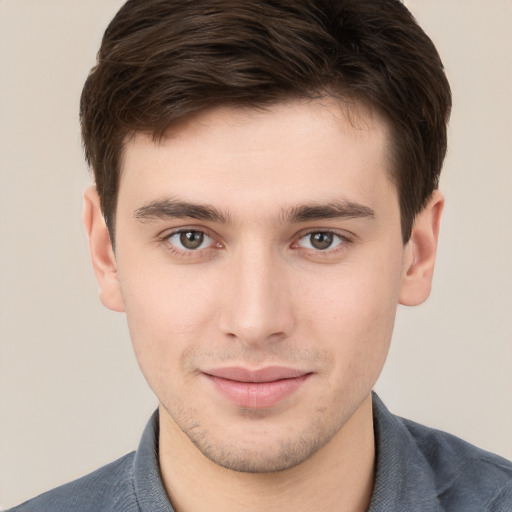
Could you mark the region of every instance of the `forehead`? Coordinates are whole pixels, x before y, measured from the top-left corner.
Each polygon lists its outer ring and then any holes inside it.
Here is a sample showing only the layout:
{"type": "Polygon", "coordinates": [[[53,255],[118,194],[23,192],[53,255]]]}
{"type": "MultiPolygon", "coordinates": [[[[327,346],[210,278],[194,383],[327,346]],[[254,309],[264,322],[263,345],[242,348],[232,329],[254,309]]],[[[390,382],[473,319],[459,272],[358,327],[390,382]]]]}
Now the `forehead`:
{"type": "Polygon", "coordinates": [[[161,196],[177,196],[198,202],[221,203],[226,207],[243,207],[260,202],[269,208],[272,202],[276,208],[309,201],[326,202],[334,195],[359,201],[376,201],[380,193],[395,195],[391,180],[391,164],[388,127],[384,120],[374,112],[359,105],[348,105],[329,98],[320,100],[290,101],[262,109],[219,107],[193,116],[172,127],[159,142],[147,135],[137,134],[126,142],[120,182],[119,202],[126,196],[132,202],[146,201],[161,196]]]}

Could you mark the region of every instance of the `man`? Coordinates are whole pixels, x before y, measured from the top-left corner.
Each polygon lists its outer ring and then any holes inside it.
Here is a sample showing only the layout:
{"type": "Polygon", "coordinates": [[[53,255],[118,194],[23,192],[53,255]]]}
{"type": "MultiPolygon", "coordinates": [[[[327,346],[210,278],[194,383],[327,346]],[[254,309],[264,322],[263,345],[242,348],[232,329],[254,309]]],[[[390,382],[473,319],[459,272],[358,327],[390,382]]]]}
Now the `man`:
{"type": "Polygon", "coordinates": [[[84,88],[81,110],[84,144],[97,184],[86,192],[85,222],[103,305],[126,313],[138,363],[161,405],[145,431],[139,450],[78,481],[36,498],[15,510],[345,510],[510,510],[512,502],[511,464],[452,437],[392,416],[371,391],[387,355],[397,304],[420,305],[429,295],[443,200],[436,187],[446,147],[446,128],[450,107],[450,91],[435,48],[402,5],[395,1],[172,2],[128,1],[106,31],[97,63],[84,88]]]}

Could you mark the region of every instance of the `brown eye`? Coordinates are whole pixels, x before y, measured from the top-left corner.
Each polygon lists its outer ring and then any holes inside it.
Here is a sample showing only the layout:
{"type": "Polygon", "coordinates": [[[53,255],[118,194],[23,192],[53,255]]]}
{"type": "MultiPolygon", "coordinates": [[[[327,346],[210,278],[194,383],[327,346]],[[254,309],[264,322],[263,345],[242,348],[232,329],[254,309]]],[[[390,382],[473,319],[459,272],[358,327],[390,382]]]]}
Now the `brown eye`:
{"type": "Polygon", "coordinates": [[[319,233],[315,233],[310,235],[310,243],[315,249],[322,250],[328,249],[333,243],[333,233],[325,233],[321,232],[319,233]]]}
{"type": "Polygon", "coordinates": [[[191,250],[196,249],[202,245],[204,238],[204,233],[197,231],[187,231],[180,234],[180,241],[184,248],[191,249],[191,250]]]}
{"type": "Polygon", "coordinates": [[[205,246],[211,245],[213,241],[208,235],[201,231],[195,230],[185,230],[174,233],[168,237],[167,241],[181,251],[193,251],[199,249],[205,248],[205,246]]]}
{"type": "Polygon", "coordinates": [[[309,249],[313,249],[318,251],[322,251],[336,247],[343,243],[345,241],[342,236],[332,232],[326,231],[321,231],[317,232],[313,232],[308,234],[299,240],[298,245],[305,248],[309,249]]]}

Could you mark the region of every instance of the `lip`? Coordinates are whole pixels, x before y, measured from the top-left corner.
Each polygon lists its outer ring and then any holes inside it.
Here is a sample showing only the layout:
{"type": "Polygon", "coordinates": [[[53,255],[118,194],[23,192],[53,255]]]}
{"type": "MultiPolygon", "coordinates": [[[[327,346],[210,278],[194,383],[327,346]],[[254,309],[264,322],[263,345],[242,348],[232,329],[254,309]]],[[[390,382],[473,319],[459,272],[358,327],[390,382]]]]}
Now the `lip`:
{"type": "Polygon", "coordinates": [[[261,409],[273,407],[297,391],[312,374],[311,372],[280,366],[272,366],[259,369],[249,369],[241,367],[227,367],[208,370],[203,372],[216,390],[235,405],[240,407],[254,409],[261,409]]]}

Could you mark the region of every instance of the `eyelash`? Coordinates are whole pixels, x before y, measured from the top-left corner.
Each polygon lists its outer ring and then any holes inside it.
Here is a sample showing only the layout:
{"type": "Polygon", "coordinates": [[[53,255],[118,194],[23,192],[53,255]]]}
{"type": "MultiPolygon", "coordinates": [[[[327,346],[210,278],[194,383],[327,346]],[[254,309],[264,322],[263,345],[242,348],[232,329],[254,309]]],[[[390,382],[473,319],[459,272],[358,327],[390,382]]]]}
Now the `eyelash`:
{"type": "Polygon", "coordinates": [[[347,235],[331,230],[311,230],[302,234],[297,239],[297,241],[292,244],[292,248],[300,248],[312,252],[316,256],[325,257],[332,256],[346,250],[347,246],[353,241],[347,235]],[[319,249],[300,247],[299,242],[315,234],[330,235],[339,239],[339,243],[333,247],[329,247],[323,250],[319,249]]]}
{"type": "Polygon", "coordinates": [[[174,255],[180,257],[196,257],[200,254],[204,254],[205,250],[213,248],[217,249],[222,247],[222,244],[215,242],[215,238],[209,234],[205,229],[191,228],[181,228],[168,233],[166,233],[159,237],[159,241],[163,244],[166,249],[174,255]],[[169,241],[173,236],[181,234],[191,232],[200,233],[213,240],[214,244],[204,248],[195,250],[193,249],[179,249],[169,241]]]}
{"type": "MultiPolygon", "coordinates": [[[[219,249],[224,246],[219,242],[215,242],[215,237],[210,235],[204,228],[200,229],[196,228],[181,228],[168,233],[159,237],[159,241],[164,244],[165,248],[174,255],[181,257],[196,257],[209,249],[219,249]],[[212,239],[214,243],[207,247],[200,249],[179,249],[169,241],[174,236],[188,232],[193,232],[200,233],[212,239]]],[[[351,238],[344,234],[331,230],[311,230],[299,234],[298,238],[289,246],[293,249],[302,249],[312,253],[316,256],[325,257],[332,256],[346,250],[347,246],[354,242],[351,238]],[[299,245],[300,241],[315,234],[332,235],[339,239],[339,243],[333,248],[326,248],[325,250],[304,248],[299,245]]]]}

